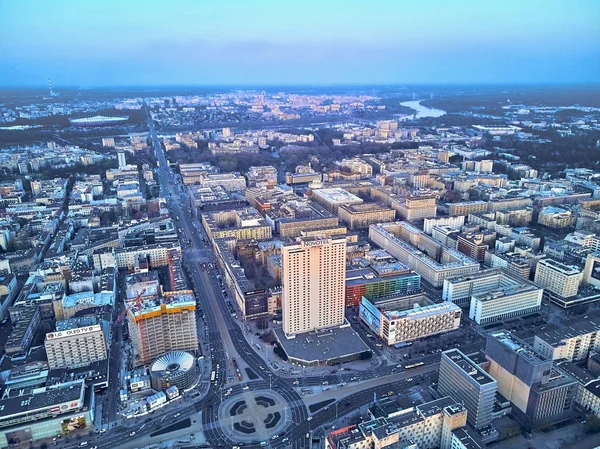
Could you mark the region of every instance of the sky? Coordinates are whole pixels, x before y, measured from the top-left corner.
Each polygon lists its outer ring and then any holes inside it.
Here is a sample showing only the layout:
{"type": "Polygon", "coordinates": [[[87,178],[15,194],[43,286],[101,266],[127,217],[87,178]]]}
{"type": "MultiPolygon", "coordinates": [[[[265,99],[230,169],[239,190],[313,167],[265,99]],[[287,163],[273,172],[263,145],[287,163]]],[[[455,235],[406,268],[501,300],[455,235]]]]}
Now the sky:
{"type": "Polygon", "coordinates": [[[187,85],[310,85],[355,84],[575,84],[600,82],[600,0],[472,0],[238,0],[143,0],[34,0],[20,1],[0,0],[0,87],[44,86],[51,77],[53,85],[81,87],[187,85]]]}

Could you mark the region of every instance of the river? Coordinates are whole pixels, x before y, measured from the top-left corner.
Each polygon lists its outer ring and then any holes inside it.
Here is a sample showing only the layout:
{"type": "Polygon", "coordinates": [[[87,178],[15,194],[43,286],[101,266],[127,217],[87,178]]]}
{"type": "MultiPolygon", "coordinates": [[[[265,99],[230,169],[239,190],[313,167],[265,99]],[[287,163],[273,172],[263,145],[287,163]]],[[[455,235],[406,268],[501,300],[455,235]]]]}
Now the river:
{"type": "Polygon", "coordinates": [[[417,100],[413,101],[406,101],[399,104],[401,105],[410,108],[417,112],[413,115],[413,118],[417,119],[425,117],[439,117],[445,115],[446,111],[439,109],[429,108],[421,105],[422,100],[417,100]]]}

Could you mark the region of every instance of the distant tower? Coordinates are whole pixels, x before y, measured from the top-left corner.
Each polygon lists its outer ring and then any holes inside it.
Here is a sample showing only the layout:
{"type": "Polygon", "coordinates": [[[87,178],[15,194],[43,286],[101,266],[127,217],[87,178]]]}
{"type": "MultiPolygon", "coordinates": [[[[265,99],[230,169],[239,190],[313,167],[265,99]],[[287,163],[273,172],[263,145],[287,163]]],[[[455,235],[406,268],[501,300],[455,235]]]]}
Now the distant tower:
{"type": "Polygon", "coordinates": [[[414,101],[416,99],[416,95],[413,91],[412,98],[414,101]]]}
{"type": "Polygon", "coordinates": [[[54,93],[52,89],[51,80],[52,79],[48,78],[48,82],[49,92],[50,97],[53,97],[54,95],[54,93]]]}
{"type": "Polygon", "coordinates": [[[430,99],[433,99],[434,98],[434,94],[432,92],[430,95],[430,99]]]}
{"type": "Polygon", "coordinates": [[[125,153],[123,152],[119,152],[118,155],[118,164],[119,168],[122,168],[126,166],[127,165],[126,162],[125,153]]]}

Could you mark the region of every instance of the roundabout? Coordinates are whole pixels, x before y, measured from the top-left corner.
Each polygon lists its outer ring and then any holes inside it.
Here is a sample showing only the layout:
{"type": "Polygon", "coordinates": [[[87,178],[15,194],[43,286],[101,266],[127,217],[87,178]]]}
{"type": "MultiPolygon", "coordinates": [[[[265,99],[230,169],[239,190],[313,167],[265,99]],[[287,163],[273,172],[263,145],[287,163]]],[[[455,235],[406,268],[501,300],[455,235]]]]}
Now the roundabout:
{"type": "Polygon", "coordinates": [[[229,440],[244,442],[268,439],[284,431],[290,422],[289,412],[287,402],[279,393],[267,390],[259,390],[255,391],[245,391],[228,399],[221,404],[218,411],[219,425],[222,431],[229,440]]]}

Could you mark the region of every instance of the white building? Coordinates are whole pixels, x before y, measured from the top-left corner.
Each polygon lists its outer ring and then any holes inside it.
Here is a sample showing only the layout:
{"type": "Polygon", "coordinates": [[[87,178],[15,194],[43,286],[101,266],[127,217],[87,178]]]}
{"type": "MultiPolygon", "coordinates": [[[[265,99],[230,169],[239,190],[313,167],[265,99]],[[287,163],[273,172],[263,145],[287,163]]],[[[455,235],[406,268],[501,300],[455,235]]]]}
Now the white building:
{"type": "Polygon", "coordinates": [[[363,297],[360,306],[359,317],[389,346],[455,330],[459,328],[462,313],[461,308],[450,302],[445,302],[437,304],[423,304],[415,303],[403,304],[403,297],[391,303],[382,301],[374,303],[363,297]]]}
{"type": "Polygon", "coordinates": [[[566,265],[560,262],[550,259],[543,259],[537,263],[534,281],[537,285],[562,298],[567,298],[576,296],[583,277],[583,272],[581,272],[577,266],[571,265],[566,265]]]}
{"type": "Polygon", "coordinates": [[[58,332],[46,333],[45,344],[48,360],[49,369],[70,368],[74,368],[87,365],[93,362],[106,359],[107,357],[107,351],[105,337],[100,325],[95,325],[84,327],[71,329],[58,332]]]}
{"type": "Polygon", "coordinates": [[[454,230],[460,230],[465,222],[465,216],[459,216],[454,216],[431,218],[424,218],[423,230],[426,234],[431,235],[433,230],[433,227],[438,226],[438,227],[442,226],[447,227],[454,230]]]}
{"type": "Polygon", "coordinates": [[[282,297],[283,331],[288,336],[324,328],[342,325],[344,321],[345,296],[346,254],[346,238],[340,238],[333,239],[323,236],[299,237],[296,244],[282,246],[282,297]]]}

